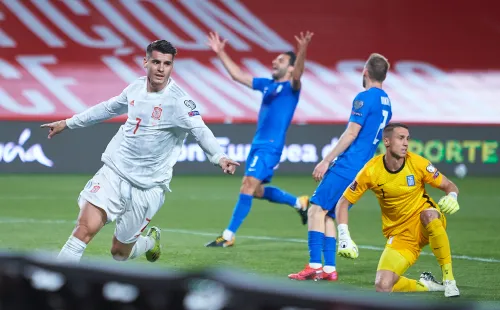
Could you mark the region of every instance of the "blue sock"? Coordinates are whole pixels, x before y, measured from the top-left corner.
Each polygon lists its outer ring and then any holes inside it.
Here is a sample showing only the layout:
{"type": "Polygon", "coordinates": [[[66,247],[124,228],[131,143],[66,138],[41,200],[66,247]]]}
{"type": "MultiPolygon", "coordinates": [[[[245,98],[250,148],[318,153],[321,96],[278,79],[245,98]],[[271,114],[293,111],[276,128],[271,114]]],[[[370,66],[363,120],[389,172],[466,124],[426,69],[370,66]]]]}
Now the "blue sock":
{"type": "Polygon", "coordinates": [[[227,229],[236,234],[236,232],[250,211],[253,197],[254,196],[250,195],[239,193],[239,199],[234,209],[232,217],[229,225],[227,229]]]}
{"type": "Polygon", "coordinates": [[[264,193],[262,198],[267,200],[271,202],[285,204],[295,207],[295,206],[297,199],[296,197],[276,187],[271,186],[267,186],[265,187],[264,188],[264,193]]]}
{"type": "Polygon", "coordinates": [[[325,263],[323,264],[326,266],[331,266],[335,267],[336,265],[336,238],[334,237],[325,237],[324,240],[323,254],[325,263]]]}
{"type": "Polygon", "coordinates": [[[316,231],[309,231],[308,234],[308,242],[310,258],[310,263],[317,263],[321,264],[322,262],[321,256],[323,247],[324,239],[325,238],[324,233],[323,233],[316,231]]]}

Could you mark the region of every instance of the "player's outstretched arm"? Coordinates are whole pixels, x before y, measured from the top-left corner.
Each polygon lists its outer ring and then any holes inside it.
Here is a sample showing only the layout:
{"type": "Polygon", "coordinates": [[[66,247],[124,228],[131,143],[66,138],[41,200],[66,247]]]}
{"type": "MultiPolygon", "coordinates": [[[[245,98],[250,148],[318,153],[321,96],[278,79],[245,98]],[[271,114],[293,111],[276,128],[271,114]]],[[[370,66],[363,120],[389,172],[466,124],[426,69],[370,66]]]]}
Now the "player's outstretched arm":
{"type": "Polygon", "coordinates": [[[353,122],[349,122],[346,129],[339,139],[338,142],[332,150],[327,154],[323,160],[318,163],[313,172],[313,178],[317,181],[321,181],[324,175],[328,169],[331,162],[341,154],[351,145],[358,135],[362,127],[358,124],[353,122]]]}
{"type": "Polygon", "coordinates": [[[49,133],[48,138],[50,139],[55,135],[60,133],[67,128],[73,129],[86,127],[112,118],[119,115],[126,113],[128,109],[128,101],[124,90],[120,95],[98,104],[68,119],[45,124],[41,125],[41,128],[49,128],[49,133]]]}
{"type": "Polygon", "coordinates": [[[225,68],[228,72],[232,79],[252,89],[253,77],[249,73],[242,71],[240,67],[234,62],[224,50],[227,39],[221,41],[221,40],[217,32],[210,32],[208,36],[208,40],[207,44],[217,55],[219,57],[225,68]]]}
{"type": "Polygon", "coordinates": [[[50,140],[53,136],[58,134],[65,130],[67,126],[66,124],[66,120],[61,120],[55,122],[43,124],[39,127],[44,128],[49,128],[48,140],[49,138],[50,140]]]}
{"type": "Polygon", "coordinates": [[[297,57],[295,62],[294,69],[292,75],[292,88],[295,90],[299,90],[301,87],[301,83],[300,79],[304,71],[306,54],[307,49],[308,45],[311,40],[314,33],[308,31],[304,34],[302,31],[299,36],[295,36],[297,43],[297,57]]]}
{"type": "Polygon", "coordinates": [[[458,201],[458,195],[459,191],[457,186],[453,182],[443,175],[442,174],[442,179],[441,183],[438,188],[445,192],[446,196],[442,197],[439,201],[438,204],[442,212],[446,214],[454,214],[460,209],[458,201]]]}

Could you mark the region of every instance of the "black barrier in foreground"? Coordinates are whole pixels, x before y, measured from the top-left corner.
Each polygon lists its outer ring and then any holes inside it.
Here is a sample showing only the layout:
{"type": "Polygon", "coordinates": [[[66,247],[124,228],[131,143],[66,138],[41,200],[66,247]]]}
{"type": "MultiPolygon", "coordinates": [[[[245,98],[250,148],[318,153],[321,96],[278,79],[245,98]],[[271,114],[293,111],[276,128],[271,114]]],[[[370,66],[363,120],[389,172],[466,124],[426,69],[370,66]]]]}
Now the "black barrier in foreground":
{"type": "Polygon", "coordinates": [[[171,309],[202,310],[219,310],[287,309],[374,310],[417,309],[421,310],[478,309],[476,304],[466,303],[429,302],[414,298],[410,299],[364,291],[349,291],[339,286],[321,286],[316,283],[305,283],[286,281],[278,281],[234,271],[213,269],[194,273],[172,271],[122,263],[111,264],[94,261],[76,264],[57,264],[52,257],[36,255],[16,255],[0,254],[0,310],[22,310],[26,309],[47,310],[74,310],[111,309],[136,310],[140,309],[157,310],[171,309]]]}
{"type": "MultiPolygon", "coordinates": [[[[0,173],[77,173],[94,174],[102,164],[100,158],[108,143],[117,131],[121,123],[105,123],[86,128],[67,131],[51,140],[47,139],[48,130],[40,128],[40,122],[28,122],[2,121],[0,125],[0,173]]],[[[410,150],[427,157],[445,174],[453,175],[457,165],[464,164],[470,175],[500,175],[500,127],[476,126],[411,126],[411,135],[410,150]]],[[[292,125],[289,130],[287,141],[279,168],[278,174],[310,174],[316,165],[338,140],[345,127],[341,125],[292,125]]],[[[228,155],[240,162],[244,162],[250,149],[250,145],[255,129],[255,124],[208,124],[228,155]]],[[[178,162],[174,168],[174,174],[220,174],[220,171],[208,162],[201,148],[189,137],[186,141],[178,162]]],[[[379,143],[379,152],[383,150],[383,145],[379,143]]],[[[239,169],[238,173],[242,175],[243,169],[239,169]]]]}

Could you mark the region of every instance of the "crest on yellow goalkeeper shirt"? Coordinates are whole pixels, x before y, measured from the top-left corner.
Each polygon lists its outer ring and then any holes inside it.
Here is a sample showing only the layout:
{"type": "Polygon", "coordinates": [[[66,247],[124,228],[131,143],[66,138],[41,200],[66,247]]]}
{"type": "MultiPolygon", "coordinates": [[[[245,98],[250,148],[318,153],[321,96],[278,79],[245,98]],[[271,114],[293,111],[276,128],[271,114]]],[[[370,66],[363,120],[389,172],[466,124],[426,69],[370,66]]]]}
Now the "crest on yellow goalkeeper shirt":
{"type": "Polygon", "coordinates": [[[429,184],[434,187],[438,187],[441,183],[442,177],[438,171],[427,159],[414,153],[408,152],[401,168],[396,171],[389,170],[385,164],[384,155],[379,155],[371,159],[358,174],[353,184],[343,193],[347,200],[354,204],[361,196],[365,191],[369,189],[373,191],[377,197],[382,213],[383,226],[384,234],[393,234],[404,228],[404,223],[424,210],[433,207],[437,207],[437,205],[427,193],[425,189],[425,184],[429,184]]]}

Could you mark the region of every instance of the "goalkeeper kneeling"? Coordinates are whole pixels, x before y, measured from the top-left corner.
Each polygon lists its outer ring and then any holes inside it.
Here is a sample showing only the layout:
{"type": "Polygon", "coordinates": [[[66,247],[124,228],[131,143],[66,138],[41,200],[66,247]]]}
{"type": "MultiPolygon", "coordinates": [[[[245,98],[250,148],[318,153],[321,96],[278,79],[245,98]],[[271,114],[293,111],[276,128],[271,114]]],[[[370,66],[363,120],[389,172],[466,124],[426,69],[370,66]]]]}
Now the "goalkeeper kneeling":
{"type": "Polygon", "coordinates": [[[459,210],[459,205],[457,200],[458,188],[426,159],[416,154],[407,151],[409,138],[409,131],[406,125],[401,124],[384,133],[385,153],[371,159],[358,174],[354,182],[346,190],[336,206],[336,218],[338,222],[338,254],[343,257],[358,258],[358,248],[350,236],[347,225],[349,205],[357,202],[364,192],[369,189],[374,192],[379,202],[382,213],[383,233],[388,240],[379,261],[375,283],[377,292],[388,292],[444,291],[445,297],[458,297],[460,294],[453,276],[450,244],[446,230],[446,218],[444,214],[453,214],[459,210]],[[430,272],[422,273],[419,280],[409,279],[403,276],[407,269],[415,263],[423,247],[429,244],[442,270],[442,282],[437,281],[430,272]],[[436,204],[425,190],[425,183],[440,189],[447,194],[436,204]]]}

